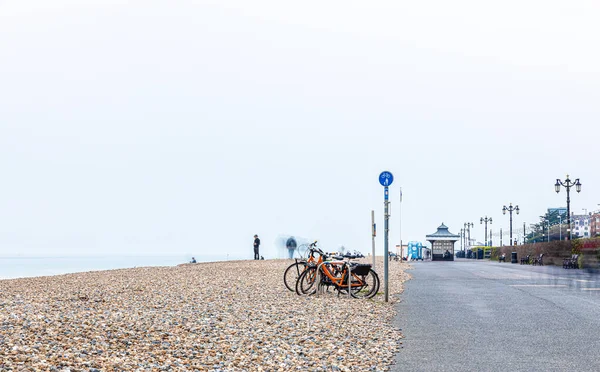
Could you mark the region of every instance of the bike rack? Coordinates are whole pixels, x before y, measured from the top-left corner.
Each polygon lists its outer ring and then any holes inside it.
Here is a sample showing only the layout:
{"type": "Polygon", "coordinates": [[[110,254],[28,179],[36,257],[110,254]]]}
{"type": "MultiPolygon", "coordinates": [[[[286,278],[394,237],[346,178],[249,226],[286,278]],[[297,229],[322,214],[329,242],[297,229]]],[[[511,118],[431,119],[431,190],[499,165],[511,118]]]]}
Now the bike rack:
{"type": "Polygon", "coordinates": [[[322,275],[321,266],[325,264],[341,264],[346,266],[347,267],[348,279],[348,298],[351,299],[351,274],[350,259],[347,260],[349,261],[325,261],[321,263],[317,266],[317,283],[320,283],[317,285],[317,289],[316,293],[318,297],[322,291],[322,288],[319,288],[322,280],[322,275]]]}

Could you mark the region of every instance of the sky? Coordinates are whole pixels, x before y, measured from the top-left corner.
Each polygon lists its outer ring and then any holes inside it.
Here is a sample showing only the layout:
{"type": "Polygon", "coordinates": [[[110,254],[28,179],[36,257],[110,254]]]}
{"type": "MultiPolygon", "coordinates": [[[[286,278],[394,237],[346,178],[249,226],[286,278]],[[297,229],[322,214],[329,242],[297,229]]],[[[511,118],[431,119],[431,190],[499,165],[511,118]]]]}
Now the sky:
{"type": "Polygon", "coordinates": [[[600,6],[597,1],[563,1],[511,0],[495,3],[476,1],[246,1],[57,1],[0,0],[0,256],[80,255],[204,255],[227,254],[250,259],[254,234],[261,236],[261,254],[270,259],[282,256],[277,243],[285,234],[318,241],[325,250],[334,251],[341,246],[366,253],[371,252],[371,210],[375,211],[377,227],[376,254],[383,254],[383,189],[377,178],[384,169],[395,176],[391,187],[390,248],[402,241],[422,241],[443,222],[456,234],[466,221],[476,223],[470,235],[483,242],[484,230],[480,217],[493,217],[492,231],[509,230],[509,216],[502,216],[502,206],[514,203],[522,212],[514,217],[513,228],[538,221],[548,207],[566,206],[566,192],[554,193],[556,178],[580,178],[583,192],[571,195],[571,210],[578,213],[600,209],[599,139],[600,135],[600,6]]]}

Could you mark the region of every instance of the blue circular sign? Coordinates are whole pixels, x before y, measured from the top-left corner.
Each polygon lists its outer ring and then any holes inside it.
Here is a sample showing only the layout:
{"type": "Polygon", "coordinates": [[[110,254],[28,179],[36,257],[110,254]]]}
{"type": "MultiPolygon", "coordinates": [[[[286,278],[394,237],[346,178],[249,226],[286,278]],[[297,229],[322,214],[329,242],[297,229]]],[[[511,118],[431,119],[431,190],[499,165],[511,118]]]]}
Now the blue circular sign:
{"type": "Polygon", "coordinates": [[[392,184],[393,180],[393,176],[391,172],[385,171],[379,175],[379,181],[382,186],[389,186],[392,184]]]}

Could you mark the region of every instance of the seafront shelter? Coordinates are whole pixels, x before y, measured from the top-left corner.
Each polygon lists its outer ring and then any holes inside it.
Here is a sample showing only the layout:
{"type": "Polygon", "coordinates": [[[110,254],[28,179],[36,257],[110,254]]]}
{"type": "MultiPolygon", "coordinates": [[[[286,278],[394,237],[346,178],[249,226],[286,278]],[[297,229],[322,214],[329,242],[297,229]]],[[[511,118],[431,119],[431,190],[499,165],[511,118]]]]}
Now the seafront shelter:
{"type": "Polygon", "coordinates": [[[450,233],[448,227],[442,223],[438,228],[436,232],[432,234],[426,236],[426,240],[430,242],[432,246],[432,261],[454,261],[454,246],[455,242],[459,240],[460,236],[455,234],[450,233]]]}

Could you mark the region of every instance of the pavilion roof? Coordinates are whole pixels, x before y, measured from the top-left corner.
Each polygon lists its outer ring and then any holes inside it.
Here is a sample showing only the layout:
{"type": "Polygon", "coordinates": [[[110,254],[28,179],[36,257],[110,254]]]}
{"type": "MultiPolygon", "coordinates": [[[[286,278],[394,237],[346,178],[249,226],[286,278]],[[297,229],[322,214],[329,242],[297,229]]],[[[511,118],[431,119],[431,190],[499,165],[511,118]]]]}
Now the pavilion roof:
{"type": "Polygon", "coordinates": [[[436,232],[432,234],[426,235],[426,239],[429,241],[430,240],[447,240],[456,241],[460,239],[460,235],[452,234],[453,233],[449,232],[449,229],[443,222],[438,228],[436,232]]]}

